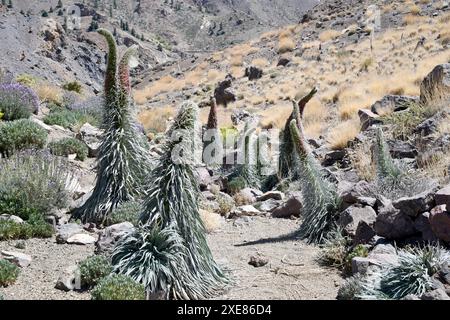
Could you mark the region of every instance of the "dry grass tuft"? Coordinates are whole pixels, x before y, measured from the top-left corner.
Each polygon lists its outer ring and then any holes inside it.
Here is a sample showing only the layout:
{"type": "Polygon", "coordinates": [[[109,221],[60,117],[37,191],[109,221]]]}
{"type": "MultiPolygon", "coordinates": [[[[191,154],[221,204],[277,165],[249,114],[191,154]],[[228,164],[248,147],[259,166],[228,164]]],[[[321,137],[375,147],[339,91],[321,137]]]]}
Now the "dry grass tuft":
{"type": "Polygon", "coordinates": [[[200,216],[205,227],[207,233],[211,233],[217,231],[220,227],[222,220],[221,216],[218,214],[214,213],[201,209],[198,211],[200,212],[200,216]]]}
{"type": "Polygon", "coordinates": [[[323,31],[323,32],[319,34],[319,40],[323,42],[324,42],[336,39],[338,37],[341,35],[341,31],[340,33],[339,31],[330,29],[330,30],[323,31]]]}
{"type": "Polygon", "coordinates": [[[333,150],[337,150],[345,148],[348,146],[348,142],[352,141],[359,133],[361,128],[359,119],[353,118],[342,122],[333,127],[329,132],[327,136],[327,141],[330,145],[333,150]]]}

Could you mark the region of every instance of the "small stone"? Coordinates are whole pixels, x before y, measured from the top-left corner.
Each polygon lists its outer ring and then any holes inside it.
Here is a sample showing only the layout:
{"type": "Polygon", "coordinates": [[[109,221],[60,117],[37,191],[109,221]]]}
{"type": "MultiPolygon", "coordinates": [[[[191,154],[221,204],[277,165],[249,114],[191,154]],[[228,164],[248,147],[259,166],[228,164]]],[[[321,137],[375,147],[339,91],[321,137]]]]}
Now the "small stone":
{"type": "Polygon", "coordinates": [[[18,252],[6,251],[1,251],[1,256],[6,260],[22,268],[26,267],[30,265],[32,261],[32,257],[26,254],[18,252]]]}
{"type": "Polygon", "coordinates": [[[0,220],[2,220],[11,221],[15,223],[20,224],[24,223],[23,219],[20,218],[20,217],[13,215],[4,214],[0,215],[0,220]]]}
{"type": "Polygon", "coordinates": [[[62,244],[66,243],[69,238],[74,235],[83,232],[83,227],[75,223],[67,223],[69,224],[62,225],[57,229],[56,240],[57,244],[62,244]]]}
{"type": "Polygon", "coordinates": [[[68,238],[66,242],[69,244],[84,245],[92,244],[96,242],[96,238],[90,235],[82,233],[78,234],[76,234],[68,238]]]}
{"type": "Polygon", "coordinates": [[[66,268],[60,275],[55,286],[56,289],[68,292],[77,289],[81,289],[81,279],[80,272],[78,266],[74,265],[66,268]]]}
{"type": "Polygon", "coordinates": [[[283,193],[279,191],[269,191],[260,196],[257,197],[257,201],[264,201],[269,199],[278,200],[283,200],[284,198],[284,193],[283,193]]]}
{"type": "Polygon", "coordinates": [[[382,122],[379,118],[381,117],[370,110],[368,109],[361,109],[358,111],[358,115],[360,119],[361,125],[361,131],[365,131],[366,130],[371,126],[375,124],[378,124],[382,122]]]}
{"type": "Polygon", "coordinates": [[[351,262],[352,270],[352,274],[354,275],[358,273],[363,274],[365,274],[367,271],[370,265],[370,259],[363,257],[354,257],[351,262]]]}
{"type": "Polygon", "coordinates": [[[269,261],[269,259],[263,255],[259,254],[258,254],[250,257],[250,259],[248,263],[249,264],[257,268],[257,267],[261,267],[266,265],[269,261]]]}
{"type": "Polygon", "coordinates": [[[276,200],[271,199],[267,199],[269,200],[264,201],[257,206],[258,209],[263,212],[271,212],[280,205],[280,202],[276,200]]]}
{"type": "Polygon", "coordinates": [[[292,216],[299,217],[301,212],[302,206],[301,196],[302,195],[298,194],[292,196],[281,206],[277,208],[272,211],[272,216],[276,218],[289,218],[292,216]]]}
{"type": "Polygon", "coordinates": [[[135,229],[132,223],[128,222],[125,222],[113,225],[112,225],[102,230],[99,234],[99,238],[96,244],[96,248],[95,250],[97,254],[106,254],[110,253],[113,249],[116,243],[125,236],[133,232],[135,229]]]}

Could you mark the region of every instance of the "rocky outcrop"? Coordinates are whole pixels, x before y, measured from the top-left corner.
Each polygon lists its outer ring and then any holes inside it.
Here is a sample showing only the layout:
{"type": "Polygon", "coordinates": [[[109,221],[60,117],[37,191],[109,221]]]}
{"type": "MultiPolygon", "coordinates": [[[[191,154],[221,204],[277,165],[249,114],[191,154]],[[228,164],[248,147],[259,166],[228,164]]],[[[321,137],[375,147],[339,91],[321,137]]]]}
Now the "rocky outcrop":
{"type": "Polygon", "coordinates": [[[425,78],[422,82],[420,88],[420,103],[427,103],[435,99],[446,98],[450,96],[450,63],[445,64],[437,65],[425,78]]]}
{"type": "Polygon", "coordinates": [[[411,103],[417,103],[419,99],[416,97],[411,96],[395,95],[387,95],[373,104],[370,109],[374,114],[381,115],[389,114],[395,112],[401,111],[407,109],[411,103]]]}

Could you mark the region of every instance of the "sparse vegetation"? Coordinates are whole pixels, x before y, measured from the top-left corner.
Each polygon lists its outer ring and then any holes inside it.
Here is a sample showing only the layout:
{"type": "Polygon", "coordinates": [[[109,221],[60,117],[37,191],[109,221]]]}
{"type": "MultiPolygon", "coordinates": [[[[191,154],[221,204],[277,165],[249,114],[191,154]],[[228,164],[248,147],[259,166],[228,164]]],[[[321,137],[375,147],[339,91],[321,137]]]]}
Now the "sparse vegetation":
{"type": "Polygon", "coordinates": [[[0,286],[2,287],[6,287],[13,284],[17,279],[20,273],[19,268],[10,262],[6,260],[2,259],[0,259],[0,286]]]}
{"type": "Polygon", "coordinates": [[[3,114],[2,119],[7,121],[11,121],[30,117],[32,113],[38,114],[39,108],[39,101],[37,96],[33,90],[23,85],[17,84],[0,84],[0,112],[3,114]]]}
{"type": "Polygon", "coordinates": [[[137,283],[129,277],[122,275],[112,274],[100,280],[96,287],[91,291],[92,300],[145,300],[145,290],[143,286],[137,283]]]}

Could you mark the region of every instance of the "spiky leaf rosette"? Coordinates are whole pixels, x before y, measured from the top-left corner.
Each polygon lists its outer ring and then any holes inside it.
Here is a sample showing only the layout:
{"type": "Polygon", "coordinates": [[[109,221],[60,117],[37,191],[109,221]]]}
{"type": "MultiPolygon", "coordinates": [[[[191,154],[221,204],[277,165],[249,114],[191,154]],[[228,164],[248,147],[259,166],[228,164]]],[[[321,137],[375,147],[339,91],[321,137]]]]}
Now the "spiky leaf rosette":
{"type": "MultiPolygon", "coordinates": [[[[111,64],[111,60],[115,61],[117,54],[114,50],[116,48],[114,39],[108,31],[102,30],[98,32],[106,37],[113,58],[109,57],[107,72],[105,79],[105,89],[110,91],[105,92],[104,120],[103,127],[105,131],[102,139],[97,158],[97,177],[95,186],[91,196],[81,207],[72,211],[72,219],[80,219],[84,222],[93,222],[101,225],[107,220],[111,212],[120,204],[127,201],[134,200],[145,195],[145,178],[152,162],[151,161],[144,136],[140,133],[135,119],[133,102],[128,87],[117,86],[118,82],[127,85],[126,81],[119,82],[116,71],[111,64]]],[[[127,65],[132,51],[127,51],[120,63],[123,78],[127,76],[128,70],[127,65]]]]}
{"type": "Polygon", "coordinates": [[[300,176],[299,181],[301,188],[303,202],[303,220],[299,230],[299,234],[302,239],[307,239],[308,243],[321,243],[325,240],[328,233],[333,230],[335,226],[334,219],[337,211],[339,200],[334,187],[330,182],[328,182],[321,172],[315,158],[313,157],[305,140],[301,123],[298,126],[296,120],[291,120],[290,129],[295,150],[299,158],[299,164],[298,171],[300,176]]]}
{"type": "MultiPolygon", "coordinates": [[[[144,267],[133,266],[133,270],[139,270],[132,274],[133,278],[140,281],[144,279],[152,279],[157,274],[161,275],[164,279],[147,283],[147,289],[150,293],[155,294],[164,287],[168,290],[165,294],[167,298],[176,299],[203,299],[217,293],[227,283],[227,279],[214,260],[205,238],[205,229],[199,213],[198,198],[200,193],[195,175],[193,153],[192,147],[195,143],[195,130],[198,114],[198,108],[195,104],[188,102],[183,104],[171,128],[168,132],[168,139],[164,147],[164,152],[150,177],[150,183],[147,199],[144,204],[144,210],[140,218],[142,226],[153,236],[146,238],[144,247],[134,246],[134,256],[151,256],[144,267]],[[152,248],[161,246],[161,242],[153,243],[167,227],[177,233],[178,237],[172,236],[176,241],[177,245],[168,245],[169,239],[163,241],[169,251],[156,256],[152,248]],[[161,260],[170,256],[170,262],[161,260]],[[174,251],[179,252],[175,255],[168,255],[174,251]],[[162,271],[163,266],[171,269],[162,271]]],[[[120,272],[126,272],[135,263],[142,263],[138,259],[126,268],[120,268],[120,272]]],[[[116,251],[116,256],[122,255],[120,247],[116,251]]]]}
{"type": "Polygon", "coordinates": [[[428,245],[421,247],[408,247],[398,251],[398,261],[384,264],[378,269],[369,274],[367,278],[363,280],[363,289],[360,294],[360,298],[365,299],[401,299],[409,294],[420,296],[433,288],[433,276],[439,272],[446,265],[450,264],[450,253],[439,246],[428,245]]]}
{"type": "Polygon", "coordinates": [[[258,139],[254,132],[256,129],[255,125],[250,121],[246,121],[243,133],[244,134],[240,137],[240,141],[238,143],[238,158],[238,163],[234,171],[231,176],[234,177],[241,177],[244,179],[246,187],[249,187],[259,189],[261,188],[261,180],[259,175],[258,164],[258,139]]]}
{"type": "Polygon", "coordinates": [[[172,292],[173,285],[180,277],[178,266],[183,265],[184,253],[184,249],[183,240],[172,225],[161,230],[156,226],[151,229],[142,228],[130,235],[122,239],[115,248],[112,254],[112,262],[115,272],[129,276],[142,284],[157,296],[161,295],[166,300],[172,292]]]}
{"type": "Polygon", "coordinates": [[[375,161],[377,170],[378,180],[382,180],[387,178],[395,180],[401,175],[401,171],[394,163],[385,140],[382,129],[378,127],[376,135],[375,154],[375,161]]]}

